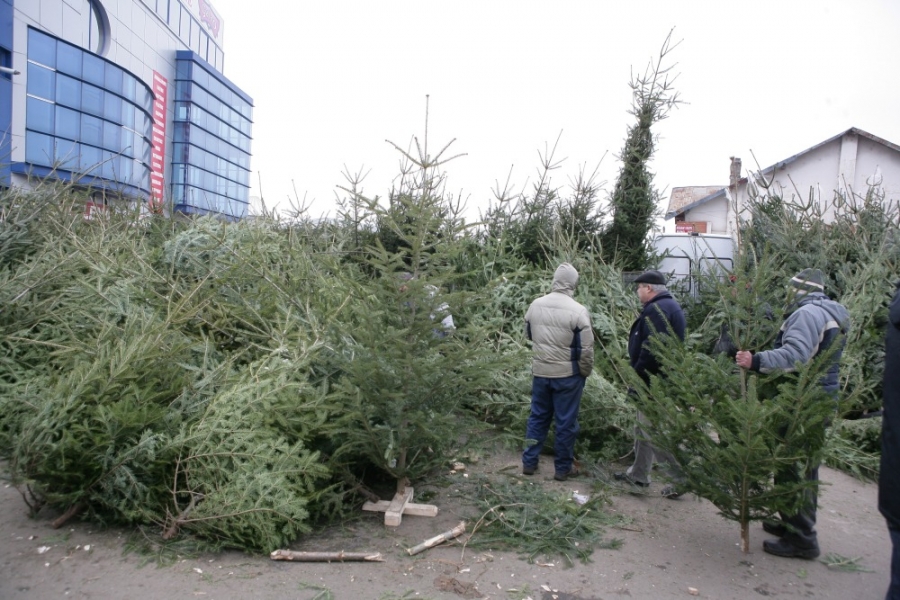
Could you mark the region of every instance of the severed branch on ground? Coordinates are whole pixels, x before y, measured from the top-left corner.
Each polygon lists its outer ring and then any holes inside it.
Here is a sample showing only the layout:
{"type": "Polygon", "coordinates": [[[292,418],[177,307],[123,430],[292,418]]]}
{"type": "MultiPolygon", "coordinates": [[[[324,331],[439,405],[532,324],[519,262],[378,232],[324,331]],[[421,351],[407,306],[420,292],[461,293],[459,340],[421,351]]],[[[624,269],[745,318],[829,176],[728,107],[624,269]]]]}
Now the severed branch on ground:
{"type": "Polygon", "coordinates": [[[381,554],[376,552],[308,552],[285,550],[274,550],[270,555],[270,559],[275,560],[301,562],[345,562],[352,561],[383,562],[383,558],[381,554]]]}
{"type": "Polygon", "coordinates": [[[72,518],[84,510],[88,506],[83,502],[77,502],[69,507],[64,513],[52,522],[52,526],[55,530],[61,527],[72,518]]]}
{"type": "Polygon", "coordinates": [[[411,548],[406,549],[409,555],[414,555],[458,536],[465,532],[466,525],[465,521],[461,521],[457,526],[439,535],[426,540],[423,542],[411,548]]]}

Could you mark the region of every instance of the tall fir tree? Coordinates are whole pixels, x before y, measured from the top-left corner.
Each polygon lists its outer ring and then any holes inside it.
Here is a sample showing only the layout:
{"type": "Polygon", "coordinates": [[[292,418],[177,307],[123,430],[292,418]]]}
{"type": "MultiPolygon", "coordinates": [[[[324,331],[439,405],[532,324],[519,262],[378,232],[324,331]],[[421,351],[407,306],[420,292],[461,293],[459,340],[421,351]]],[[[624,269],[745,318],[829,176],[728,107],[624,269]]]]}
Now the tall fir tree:
{"type": "Polygon", "coordinates": [[[364,456],[371,466],[396,478],[398,492],[448,458],[447,450],[458,443],[462,403],[485,387],[494,369],[504,359],[492,350],[487,333],[467,329],[456,311],[461,305],[475,303],[475,295],[454,290],[455,279],[462,274],[455,273],[456,255],[462,245],[454,243],[466,227],[443,192],[442,158],[449,144],[433,157],[428,152],[427,127],[423,145],[416,139],[416,155],[398,148],[413,167],[406,171],[399,187],[391,193],[387,207],[371,201],[369,207],[377,224],[375,244],[368,248],[365,267],[370,278],[358,281],[353,319],[345,336],[343,373],[335,387],[344,402],[344,415],[339,424],[342,443],[336,454],[339,461],[364,456]]]}
{"type": "Polygon", "coordinates": [[[605,262],[618,264],[625,270],[635,271],[644,269],[648,264],[649,256],[648,235],[652,229],[658,210],[659,193],[653,185],[653,175],[648,166],[654,155],[656,139],[652,129],[655,124],[667,117],[670,111],[680,103],[674,84],[675,76],[670,77],[672,66],[664,66],[670,53],[677,45],[672,44],[670,31],[661,49],[658,57],[650,62],[642,76],[631,75],[632,106],[629,112],[637,120],[629,128],[620,158],[622,165],[610,200],[613,217],[611,224],[602,237],[602,251],[605,262]]]}

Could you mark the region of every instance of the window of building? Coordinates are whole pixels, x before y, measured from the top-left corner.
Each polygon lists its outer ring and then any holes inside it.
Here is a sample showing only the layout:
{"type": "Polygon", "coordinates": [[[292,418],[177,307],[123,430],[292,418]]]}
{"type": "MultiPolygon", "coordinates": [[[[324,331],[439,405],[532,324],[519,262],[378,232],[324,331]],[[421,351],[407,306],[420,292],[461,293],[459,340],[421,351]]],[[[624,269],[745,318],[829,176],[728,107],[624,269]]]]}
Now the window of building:
{"type": "Polygon", "coordinates": [[[28,38],[28,58],[30,62],[37,63],[46,67],[56,68],[56,40],[50,36],[33,29],[29,29],[28,38]]]}
{"type": "Polygon", "coordinates": [[[53,137],[33,131],[26,131],[26,161],[38,164],[46,164],[52,160],[54,154],[53,147],[53,137]]]}
{"type": "Polygon", "coordinates": [[[102,126],[102,132],[103,148],[118,149],[121,151],[121,143],[122,129],[121,125],[107,121],[103,121],[102,126]]]}
{"type": "Polygon", "coordinates": [[[105,82],[105,63],[103,59],[98,56],[85,52],[82,53],[83,61],[83,79],[99,86],[103,86],[105,82]]]}
{"type": "Polygon", "coordinates": [[[55,115],[55,132],[57,136],[75,140],[80,139],[81,120],[79,112],[57,105],[55,115]]]}
{"type": "MultiPolygon", "coordinates": [[[[4,67],[12,72],[12,56],[11,51],[5,48],[0,47],[0,66],[4,67]]],[[[12,80],[12,73],[4,71],[5,72],[0,72],[0,78],[10,81],[12,80]]]]}
{"type": "Polygon", "coordinates": [[[98,115],[102,115],[104,106],[104,92],[100,89],[92,85],[86,84],[82,86],[82,110],[98,115]]]}
{"type": "Polygon", "coordinates": [[[73,141],[60,138],[55,138],[55,149],[54,162],[64,169],[77,169],[78,159],[80,155],[79,144],[73,141]]]}
{"type": "Polygon", "coordinates": [[[133,76],[127,73],[123,73],[123,89],[122,94],[125,99],[133,102],[136,97],[136,93],[137,81],[133,76]]]}
{"type": "Polygon", "coordinates": [[[102,146],[102,122],[99,118],[83,113],[81,114],[81,135],[80,139],[82,142],[98,146],[102,146]]]}
{"type": "Polygon", "coordinates": [[[134,133],[132,130],[123,127],[121,133],[121,146],[124,155],[128,157],[134,157],[134,133]]]}
{"type": "Polygon", "coordinates": [[[51,100],[55,98],[55,72],[49,69],[34,63],[29,63],[27,74],[27,93],[39,97],[51,100]]]}
{"type": "MultiPolygon", "coordinates": [[[[190,52],[179,52],[176,61],[174,142],[172,164],[174,178],[172,190],[176,210],[203,214],[216,213],[230,219],[242,218],[246,213],[249,194],[249,155],[251,123],[244,113],[249,113],[250,103],[228,83],[190,52]]],[[[208,53],[212,56],[215,47],[206,37],[208,53]]]]}
{"type": "Polygon", "coordinates": [[[179,5],[180,11],[180,15],[179,36],[183,39],[189,39],[190,33],[191,21],[192,21],[190,13],[184,6],[179,5]]]}
{"type": "Polygon", "coordinates": [[[201,35],[201,28],[197,22],[193,22],[191,26],[190,41],[189,47],[193,49],[196,53],[200,54],[199,50],[201,35]]]}
{"type": "Polygon", "coordinates": [[[82,56],[83,52],[79,49],[68,44],[57,44],[57,69],[72,76],[80,79],[82,76],[82,56]]]}
{"type": "Polygon", "coordinates": [[[56,97],[57,102],[75,109],[80,109],[82,100],[82,82],[58,72],[57,76],[56,97]]]}
{"type": "Polygon", "coordinates": [[[86,49],[96,54],[103,56],[107,53],[110,41],[110,28],[109,19],[105,9],[99,0],[83,0],[81,13],[82,15],[82,26],[85,33],[86,49]]]}
{"type": "Polygon", "coordinates": [[[128,104],[123,107],[122,118],[122,125],[127,128],[134,129],[135,125],[135,114],[137,111],[136,107],[130,104],[128,104]]]}
{"type": "Polygon", "coordinates": [[[81,152],[79,164],[79,168],[82,172],[99,175],[96,171],[102,160],[101,150],[96,147],[84,144],[81,147],[81,152]]]}
{"type": "Polygon", "coordinates": [[[108,119],[116,123],[122,123],[122,116],[123,100],[114,94],[108,93],[104,95],[104,105],[103,114],[104,118],[108,119]]]}
{"type": "Polygon", "coordinates": [[[120,67],[112,63],[106,63],[105,68],[105,89],[119,95],[123,94],[123,72],[120,67]]]}
{"type": "Polygon", "coordinates": [[[54,130],[54,106],[52,102],[32,97],[28,97],[26,107],[26,127],[32,130],[49,134],[53,134],[54,130]]]}

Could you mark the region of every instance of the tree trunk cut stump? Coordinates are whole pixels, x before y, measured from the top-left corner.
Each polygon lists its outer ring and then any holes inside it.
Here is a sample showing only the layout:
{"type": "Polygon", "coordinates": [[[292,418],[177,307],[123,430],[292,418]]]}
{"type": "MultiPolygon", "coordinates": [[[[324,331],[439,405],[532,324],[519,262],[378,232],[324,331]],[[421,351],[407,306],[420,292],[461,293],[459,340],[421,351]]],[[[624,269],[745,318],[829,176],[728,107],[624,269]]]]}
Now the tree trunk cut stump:
{"type": "Polygon", "coordinates": [[[391,501],[366,502],[362,508],[365,511],[380,512],[385,512],[384,522],[386,526],[395,527],[401,524],[403,514],[418,516],[435,517],[438,512],[438,507],[433,505],[417,504],[411,502],[415,490],[411,487],[406,487],[402,492],[398,492],[391,501]]]}

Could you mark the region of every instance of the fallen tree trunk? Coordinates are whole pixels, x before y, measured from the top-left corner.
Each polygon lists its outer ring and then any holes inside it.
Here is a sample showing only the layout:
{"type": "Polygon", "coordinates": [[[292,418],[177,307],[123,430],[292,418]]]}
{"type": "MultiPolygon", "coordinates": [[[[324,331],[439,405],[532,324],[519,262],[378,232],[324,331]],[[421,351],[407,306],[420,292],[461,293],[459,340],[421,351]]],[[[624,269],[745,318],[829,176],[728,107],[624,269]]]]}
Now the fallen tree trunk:
{"type": "Polygon", "coordinates": [[[376,552],[308,552],[285,550],[274,550],[269,556],[273,560],[304,562],[339,562],[356,561],[381,562],[384,560],[381,554],[376,552]]]}

